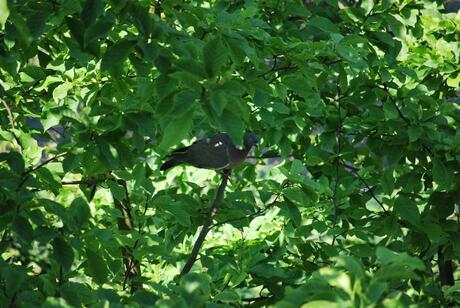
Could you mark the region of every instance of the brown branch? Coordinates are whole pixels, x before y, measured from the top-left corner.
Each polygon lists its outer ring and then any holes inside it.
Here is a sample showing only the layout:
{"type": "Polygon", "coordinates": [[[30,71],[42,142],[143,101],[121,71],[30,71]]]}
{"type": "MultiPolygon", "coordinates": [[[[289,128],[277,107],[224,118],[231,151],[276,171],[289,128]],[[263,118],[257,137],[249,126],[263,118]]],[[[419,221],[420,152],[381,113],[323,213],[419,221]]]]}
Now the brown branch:
{"type": "MultiPolygon", "coordinates": [[[[125,288],[127,280],[129,276],[129,275],[126,274],[129,273],[136,269],[139,274],[140,277],[141,273],[140,264],[136,259],[132,258],[131,257],[125,271],[125,276],[123,284],[123,288],[125,288]]],[[[133,251],[137,248],[140,241],[140,239],[138,238],[131,249],[131,251],[133,251]]],[[[141,222],[138,227],[138,232],[141,236],[144,232],[142,230],[143,225],[141,222]]],[[[148,202],[146,202],[142,216],[143,217],[145,217],[148,207],[148,202]]]]}
{"type": "Polygon", "coordinates": [[[358,169],[352,166],[343,163],[343,166],[351,171],[363,184],[366,188],[368,193],[380,206],[385,213],[385,214],[389,214],[387,210],[385,208],[382,202],[377,198],[373,192],[372,188],[368,185],[366,181],[357,173],[358,169]]]}
{"type": "MultiPolygon", "coordinates": [[[[333,204],[334,208],[333,219],[333,228],[335,228],[337,224],[337,213],[338,209],[337,198],[337,194],[339,186],[340,177],[339,173],[339,169],[341,150],[341,139],[340,141],[342,130],[342,123],[341,110],[340,99],[336,102],[338,103],[337,107],[338,117],[337,130],[336,128],[337,134],[336,138],[337,140],[337,151],[335,160],[334,165],[335,163],[335,181],[333,193],[333,204]]],[[[335,233],[332,240],[332,246],[334,245],[337,237],[335,233]]]]}
{"type": "Polygon", "coordinates": [[[29,169],[25,171],[24,170],[23,176],[27,175],[32,172],[33,172],[51,162],[57,159],[66,155],[68,153],[66,152],[62,152],[64,153],[60,153],[44,161],[36,166],[29,169]]]}
{"type": "MultiPolygon", "coordinates": [[[[0,98],[0,102],[2,103],[5,108],[7,112],[9,121],[13,129],[16,130],[16,127],[13,115],[11,110],[8,104],[4,100],[0,98]]],[[[11,132],[17,143],[19,148],[20,153],[22,153],[23,146],[22,145],[18,136],[13,131],[11,132]]]]}
{"type": "Polygon", "coordinates": [[[105,177],[102,178],[93,178],[81,180],[71,181],[62,181],[61,184],[64,185],[81,185],[92,186],[96,184],[100,183],[108,179],[105,177]]]}
{"type": "Polygon", "coordinates": [[[36,166],[24,171],[21,176],[21,180],[16,189],[18,192],[27,180],[29,174],[35,171],[49,163],[61,157],[66,155],[67,152],[63,152],[63,153],[58,154],[48,159],[41,163],[36,166]]]}
{"type": "Polygon", "coordinates": [[[16,129],[14,118],[11,110],[7,103],[2,99],[0,99],[0,101],[4,106],[7,112],[10,123],[13,129],[16,129]]]}
{"type": "MultiPolygon", "coordinates": [[[[383,89],[386,93],[388,96],[388,98],[393,105],[396,109],[400,118],[407,124],[405,125],[411,125],[411,121],[404,115],[402,111],[396,103],[396,102],[391,95],[389,91],[388,87],[384,82],[383,84],[383,89]]],[[[421,143],[422,148],[428,153],[431,155],[433,155],[432,151],[431,150],[428,146],[423,143],[421,143]]],[[[378,73],[381,79],[380,73],[378,73]]]]}
{"type": "MultiPolygon", "coordinates": [[[[142,287],[142,283],[136,280],[136,278],[140,278],[141,274],[140,263],[134,258],[133,253],[134,247],[124,246],[122,248],[123,260],[125,268],[125,272],[123,284],[123,290],[127,289],[126,288],[127,280],[131,280],[130,286],[131,286],[130,292],[133,293],[142,287]]],[[[133,227],[133,221],[131,213],[131,204],[127,187],[125,180],[118,180],[117,183],[123,186],[125,194],[124,199],[121,201],[117,200],[114,195],[114,201],[115,207],[122,213],[122,217],[117,219],[118,229],[121,231],[132,231],[133,227]]]]}
{"type": "MultiPolygon", "coordinates": [[[[3,249],[5,243],[6,243],[9,233],[9,229],[5,229],[2,235],[0,242],[0,253],[3,253],[4,249],[4,247],[3,249]]],[[[6,250],[6,245],[5,248],[6,250]]]]}
{"type": "Polygon", "coordinates": [[[185,265],[180,274],[180,276],[184,276],[185,274],[189,273],[197,258],[200,249],[205,239],[207,234],[211,228],[211,223],[223,198],[224,192],[227,185],[228,179],[230,175],[230,170],[225,170],[222,176],[222,180],[220,185],[217,191],[216,196],[209,212],[203,224],[202,228],[196,241],[194,245],[191,253],[185,265]]]}
{"type": "Polygon", "coordinates": [[[442,286],[453,286],[455,283],[454,277],[453,273],[454,273],[452,262],[452,260],[446,260],[443,250],[443,247],[439,247],[438,250],[438,262],[439,274],[441,285],[442,286]]]}

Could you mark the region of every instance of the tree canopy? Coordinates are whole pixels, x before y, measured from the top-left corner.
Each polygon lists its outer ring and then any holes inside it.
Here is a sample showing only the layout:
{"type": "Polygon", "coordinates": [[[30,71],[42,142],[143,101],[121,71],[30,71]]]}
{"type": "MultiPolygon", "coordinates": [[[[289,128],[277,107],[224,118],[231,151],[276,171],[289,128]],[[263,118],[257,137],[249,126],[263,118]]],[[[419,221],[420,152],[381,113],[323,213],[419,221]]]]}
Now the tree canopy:
{"type": "Polygon", "coordinates": [[[208,307],[232,306],[321,307],[388,307],[460,305],[460,211],[460,108],[458,96],[460,77],[459,51],[460,13],[447,13],[438,0],[389,0],[243,1],[221,0],[197,1],[57,0],[46,1],[0,0],[0,304],[11,307],[121,306],[208,307]],[[246,131],[256,132],[262,141],[250,160],[233,170],[227,182],[219,172],[181,165],[163,174],[159,169],[169,151],[223,131],[239,146],[246,131]],[[181,274],[207,218],[209,231],[188,273],[181,274]],[[221,178],[227,186],[217,195],[221,178]],[[213,211],[215,202],[220,200],[217,212],[213,211]]]}

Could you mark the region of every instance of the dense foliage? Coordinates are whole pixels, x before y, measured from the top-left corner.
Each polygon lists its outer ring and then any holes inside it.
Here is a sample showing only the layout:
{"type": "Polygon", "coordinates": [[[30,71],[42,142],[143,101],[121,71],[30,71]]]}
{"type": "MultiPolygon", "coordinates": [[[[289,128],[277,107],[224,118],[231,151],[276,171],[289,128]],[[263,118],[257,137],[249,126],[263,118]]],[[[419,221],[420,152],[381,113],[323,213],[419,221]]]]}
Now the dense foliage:
{"type": "Polygon", "coordinates": [[[446,14],[437,2],[426,0],[301,1],[57,0],[48,1],[0,0],[0,304],[8,306],[154,305],[170,306],[239,305],[294,307],[383,307],[460,305],[460,227],[458,203],[460,195],[460,110],[456,94],[460,81],[459,48],[460,14],[446,14]],[[255,131],[262,141],[252,160],[233,170],[224,197],[196,263],[188,275],[179,276],[214,199],[221,177],[218,172],[178,166],[165,174],[158,170],[167,151],[221,131],[228,132],[236,144],[241,144],[244,131],[255,131]]]}

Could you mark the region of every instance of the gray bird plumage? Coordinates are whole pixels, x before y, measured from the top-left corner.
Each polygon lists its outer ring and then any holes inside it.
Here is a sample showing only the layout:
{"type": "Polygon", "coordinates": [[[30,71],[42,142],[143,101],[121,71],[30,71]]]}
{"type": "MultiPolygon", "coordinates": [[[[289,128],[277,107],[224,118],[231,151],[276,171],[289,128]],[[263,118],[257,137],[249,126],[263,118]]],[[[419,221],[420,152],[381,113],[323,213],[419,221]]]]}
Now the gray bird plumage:
{"type": "Polygon", "coordinates": [[[243,149],[239,149],[234,145],[227,133],[221,133],[211,137],[194,142],[192,145],[175,150],[169,156],[170,159],[163,164],[160,168],[160,170],[166,170],[183,163],[189,164],[198,168],[211,169],[215,169],[234,168],[244,161],[252,147],[258,143],[259,139],[255,133],[246,133],[244,136],[244,145],[243,149]]]}

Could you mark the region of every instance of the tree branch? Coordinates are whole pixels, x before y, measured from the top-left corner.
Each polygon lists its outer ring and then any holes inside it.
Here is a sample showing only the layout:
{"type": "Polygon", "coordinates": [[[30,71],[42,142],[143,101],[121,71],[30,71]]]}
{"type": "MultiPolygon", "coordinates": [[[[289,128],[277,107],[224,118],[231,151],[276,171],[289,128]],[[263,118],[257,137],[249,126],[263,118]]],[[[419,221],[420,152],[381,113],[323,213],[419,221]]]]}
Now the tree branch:
{"type": "MultiPolygon", "coordinates": [[[[16,130],[16,127],[13,115],[11,110],[8,104],[4,100],[0,98],[0,102],[2,103],[5,108],[7,112],[9,121],[13,129],[16,130]]],[[[23,146],[22,145],[18,136],[13,131],[11,132],[15,139],[17,143],[19,148],[19,152],[22,153],[23,146]]]]}
{"type": "MultiPolygon", "coordinates": [[[[336,156],[334,164],[335,164],[335,181],[333,193],[333,204],[334,208],[333,219],[333,229],[337,226],[337,215],[338,207],[337,198],[337,194],[339,186],[340,177],[339,173],[339,169],[341,150],[341,142],[342,124],[341,109],[340,100],[338,100],[337,103],[338,121],[336,130],[337,134],[336,138],[337,142],[337,149],[336,156]]],[[[332,240],[332,245],[334,245],[337,237],[335,233],[332,240]]]]}
{"type": "Polygon", "coordinates": [[[27,175],[32,172],[33,172],[51,162],[57,159],[66,155],[68,153],[66,152],[62,152],[64,153],[60,153],[44,161],[36,166],[29,169],[25,171],[24,170],[23,176],[27,175]]]}
{"type": "Polygon", "coordinates": [[[204,223],[197,239],[194,245],[191,253],[185,265],[180,274],[180,276],[184,276],[185,274],[189,273],[197,258],[200,249],[204,241],[207,234],[211,228],[211,223],[223,198],[224,192],[227,185],[228,179],[230,175],[230,170],[225,170],[222,176],[222,180],[220,185],[217,191],[216,196],[209,212],[204,223]]]}
{"type": "Polygon", "coordinates": [[[81,180],[71,181],[62,181],[61,184],[64,185],[81,185],[92,186],[96,184],[100,183],[108,179],[105,177],[102,178],[93,178],[81,180]]]}
{"type": "Polygon", "coordinates": [[[439,247],[438,250],[438,261],[439,275],[441,284],[441,288],[443,286],[452,286],[455,284],[454,275],[454,271],[452,261],[447,259],[446,258],[443,251],[443,247],[439,247]]]}
{"type": "Polygon", "coordinates": [[[48,159],[34,167],[32,167],[29,169],[24,171],[21,176],[21,180],[16,189],[18,192],[27,180],[29,174],[35,171],[49,163],[61,157],[66,155],[67,152],[63,152],[63,153],[58,154],[48,159]]]}
{"type": "MultiPolygon", "coordinates": [[[[400,118],[405,122],[407,126],[411,125],[411,121],[404,115],[402,111],[396,103],[396,102],[391,95],[389,91],[388,86],[384,83],[382,83],[383,87],[383,89],[386,93],[388,96],[388,98],[396,109],[400,118]]],[[[433,155],[433,154],[430,148],[422,142],[421,145],[422,147],[428,154],[433,155]]],[[[381,79],[380,73],[378,73],[381,79]]]]}
{"type": "Polygon", "coordinates": [[[346,165],[348,164],[343,163],[343,166],[348,169],[363,183],[367,190],[367,191],[372,198],[378,203],[385,213],[385,214],[389,214],[387,210],[385,208],[382,202],[376,197],[371,188],[367,183],[358,173],[358,169],[352,166],[346,165]]]}
{"type": "MultiPolygon", "coordinates": [[[[134,248],[133,248],[126,245],[122,247],[123,258],[125,269],[125,274],[123,284],[123,290],[125,290],[128,280],[130,280],[131,293],[134,293],[138,289],[142,288],[142,283],[135,279],[141,277],[141,271],[139,262],[134,258],[133,253],[134,248]]],[[[127,187],[126,181],[122,180],[118,180],[117,183],[123,187],[125,195],[122,201],[117,200],[114,195],[114,199],[115,207],[122,213],[122,217],[118,218],[117,220],[118,230],[123,231],[131,232],[133,229],[133,221],[131,213],[131,204],[127,187]]]]}

